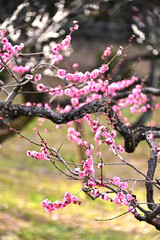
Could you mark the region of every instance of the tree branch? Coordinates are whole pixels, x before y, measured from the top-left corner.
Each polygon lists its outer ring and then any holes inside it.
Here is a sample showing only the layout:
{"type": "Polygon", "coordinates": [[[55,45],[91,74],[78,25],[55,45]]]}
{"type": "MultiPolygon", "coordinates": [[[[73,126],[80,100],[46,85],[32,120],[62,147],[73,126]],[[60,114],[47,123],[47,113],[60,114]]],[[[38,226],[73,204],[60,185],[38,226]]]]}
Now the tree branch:
{"type": "MultiPolygon", "coordinates": [[[[157,164],[157,153],[158,153],[154,140],[152,138],[152,133],[151,131],[146,134],[146,140],[150,148],[150,158],[148,162],[148,170],[147,175],[152,181],[154,176],[154,175],[157,164]]],[[[152,210],[154,210],[156,206],[154,203],[153,193],[154,192],[152,183],[146,182],[147,197],[147,201],[148,203],[152,203],[154,204],[148,204],[148,208],[152,210]]]]}
{"type": "MultiPolygon", "coordinates": [[[[111,106],[111,103],[109,103],[105,101],[94,101],[84,105],[77,109],[73,109],[70,111],[66,113],[58,113],[52,110],[49,110],[43,107],[30,106],[26,106],[19,104],[6,104],[6,102],[1,102],[0,105],[0,113],[2,117],[6,118],[19,116],[38,117],[42,117],[51,120],[53,123],[58,124],[62,124],[75,120],[83,118],[85,114],[88,114],[100,112],[105,112],[108,116],[111,122],[114,126],[117,131],[124,137],[125,144],[125,151],[129,153],[134,152],[135,148],[139,143],[140,141],[145,140],[145,136],[146,132],[150,131],[151,127],[145,127],[145,126],[137,128],[134,131],[123,123],[118,116],[114,111],[111,106]]],[[[160,127],[152,127],[152,134],[154,135],[154,138],[158,137],[159,139],[160,135],[160,127]]]]}

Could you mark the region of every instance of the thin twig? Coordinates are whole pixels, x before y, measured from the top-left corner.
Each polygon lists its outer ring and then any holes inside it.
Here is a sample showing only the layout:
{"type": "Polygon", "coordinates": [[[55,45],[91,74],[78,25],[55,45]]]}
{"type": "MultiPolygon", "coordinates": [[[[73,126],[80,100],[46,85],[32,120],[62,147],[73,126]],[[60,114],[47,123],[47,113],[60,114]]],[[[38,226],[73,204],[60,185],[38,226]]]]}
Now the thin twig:
{"type": "Polygon", "coordinates": [[[129,211],[125,212],[117,216],[107,219],[93,219],[96,221],[110,221],[116,219],[129,213],[129,211]]]}

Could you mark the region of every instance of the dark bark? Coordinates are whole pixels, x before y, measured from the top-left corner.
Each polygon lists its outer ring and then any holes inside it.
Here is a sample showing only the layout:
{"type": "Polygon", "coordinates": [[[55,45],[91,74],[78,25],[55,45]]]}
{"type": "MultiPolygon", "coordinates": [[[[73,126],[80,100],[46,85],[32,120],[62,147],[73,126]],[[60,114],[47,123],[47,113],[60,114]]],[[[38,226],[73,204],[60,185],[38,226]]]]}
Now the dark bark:
{"type": "Polygon", "coordinates": [[[71,121],[83,118],[85,114],[105,112],[108,116],[113,125],[118,132],[123,136],[125,143],[125,150],[129,153],[134,152],[136,146],[138,145],[140,141],[145,140],[145,135],[147,132],[152,130],[152,132],[155,138],[160,136],[160,127],[144,127],[146,126],[139,127],[133,130],[122,122],[112,108],[110,103],[109,103],[105,101],[94,101],[84,105],[77,109],[73,109],[69,112],[65,113],[58,113],[52,110],[49,110],[43,107],[30,106],[26,106],[19,104],[6,104],[5,102],[1,102],[0,105],[0,113],[2,117],[6,118],[20,116],[38,117],[42,117],[51,120],[53,123],[58,124],[64,124],[71,121]]]}

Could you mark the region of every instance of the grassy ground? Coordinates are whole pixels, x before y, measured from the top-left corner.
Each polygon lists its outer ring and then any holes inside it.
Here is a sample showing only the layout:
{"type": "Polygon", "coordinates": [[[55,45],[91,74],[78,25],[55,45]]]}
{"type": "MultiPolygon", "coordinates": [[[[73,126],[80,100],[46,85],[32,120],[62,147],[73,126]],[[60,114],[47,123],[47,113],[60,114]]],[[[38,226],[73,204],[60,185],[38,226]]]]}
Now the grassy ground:
{"type": "MultiPolygon", "coordinates": [[[[143,240],[148,240],[152,239],[156,240],[160,239],[160,234],[153,227],[146,224],[138,222],[129,214],[112,221],[102,222],[95,221],[94,219],[103,219],[110,218],[126,211],[126,208],[120,208],[112,204],[104,204],[103,200],[92,201],[82,193],[79,196],[82,202],[81,206],[71,205],[59,211],[49,214],[40,206],[40,202],[47,197],[52,201],[62,199],[64,194],[68,190],[74,194],[81,186],[81,182],[68,181],[65,177],[56,172],[50,162],[40,161],[26,157],[26,151],[29,149],[34,149],[34,146],[18,136],[14,136],[1,145],[0,162],[0,240],[49,240],[53,239],[62,240],[76,239],[101,240],[134,240],[138,239],[143,240]]],[[[64,128],[57,131],[49,128],[49,133],[44,135],[50,146],[57,148],[63,143],[61,151],[62,156],[67,160],[71,159],[75,161],[76,155],[75,145],[66,140],[66,132],[64,128]]],[[[143,142],[134,155],[130,157],[127,154],[123,155],[133,163],[137,162],[137,166],[141,168],[146,168],[146,163],[143,159],[148,155],[147,151],[144,152],[144,147],[143,142]]],[[[114,166],[112,169],[106,170],[108,176],[118,175],[121,176],[125,174],[127,178],[130,173],[132,178],[135,173],[129,172],[127,167],[116,170],[114,166]]],[[[38,136],[32,132],[33,125],[32,121],[22,133],[34,140],[38,141],[38,136]]],[[[138,185],[136,189],[143,201],[144,193],[142,190],[142,185],[138,185]]],[[[106,153],[106,158],[108,161],[113,160],[113,155],[106,153]]],[[[45,123],[49,126],[49,122],[45,123]]]]}

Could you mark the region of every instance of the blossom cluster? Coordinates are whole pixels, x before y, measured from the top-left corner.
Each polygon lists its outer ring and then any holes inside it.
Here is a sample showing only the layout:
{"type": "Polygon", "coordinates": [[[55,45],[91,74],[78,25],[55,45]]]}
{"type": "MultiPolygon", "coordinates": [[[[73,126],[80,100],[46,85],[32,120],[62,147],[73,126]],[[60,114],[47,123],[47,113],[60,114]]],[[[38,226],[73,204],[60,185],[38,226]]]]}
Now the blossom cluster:
{"type": "Polygon", "coordinates": [[[112,151],[116,149],[120,152],[121,153],[125,152],[124,151],[124,148],[120,145],[115,146],[114,139],[116,136],[116,132],[114,130],[110,131],[106,126],[102,125],[99,124],[98,121],[92,119],[89,114],[87,114],[83,117],[91,127],[94,134],[94,140],[96,141],[96,145],[98,146],[102,144],[103,142],[106,146],[107,144],[110,148],[108,149],[112,151]]]}
{"type": "MultiPolygon", "coordinates": [[[[0,64],[0,68],[2,68],[3,63],[8,63],[10,68],[14,71],[20,74],[23,74],[29,72],[30,68],[29,66],[20,66],[13,64],[12,59],[13,55],[14,57],[18,57],[19,56],[19,52],[24,48],[24,44],[22,43],[13,46],[11,42],[5,36],[6,31],[5,30],[1,30],[0,33],[0,41],[2,45],[0,53],[0,59],[1,57],[0,64]]],[[[49,59],[52,61],[49,63],[53,64],[57,63],[62,60],[63,60],[63,56],[60,52],[61,50],[66,51],[69,47],[71,39],[71,33],[74,31],[78,30],[79,26],[78,25],[78,21],[73,21],[74,26],[70,28],[70,34],[65,37],[59,44],[55,43],[52,45],[52,49],[49,49],[53,52],[49,54],[49,59]]],[[[48,51],[44,51],[43,53],[45,57],[47,57],[48,51]]],[[[42,91],[42,86],[39,86],[38,90],[42,91]]],[[[35,79],[35,81],[38,81],[40,79],[35,79]]]]}
{"type": "Polygon", "coordinates": [[[80,133],[73,128],[74,127],[69,127],[68,130],[68,138],[75,143],[79,145],[87,147],[88,146],[87,142],[83,139],[81,137],[80,133]]]}
{"type": "Polygon", "coordinates": [[[27,152],[27,156],[30,157],[40,160],[46,160],[50,161],[50,158],[49,153],[45,147],[42,147],[41,150],[41,152],[38,152],[34,150],[32,151],[28,150],[27,152]]]}
{"type": "Polygon", "coordinates": [[[131,79],[126,79],[119,81],[111,83],[108,87],[108,89],[109,95],[113,97],[114,96],[118,93],[117,92],[129,87],[130,86],[131,86],[138,81],[138,77],[132,76],[131,79]]]}
{"type": "Polygon", "coordinates": [[[93,164],[93,160],[92,158],[88,158],[88,159],[84,161],[84,160],[82,161],[83,165],[83,171],[80,170],[80,168],[76,168],[75,171],[78,172],[80,177],[82,178],[87,177],[94,174],[95,172],[95,170],[93,164]]]}
{"type": "Polygon", "coordinates": [[[71,193],[67,192],[65,194],[62,202],[60,202],[57,200],[52,203],[52,202],[47,199],[46,199],[41,202],[41,206],[45,208],[47,212],[50,212],[61,209],[65,207],[71,203],[76,204],[80,204],[79,200],[75,195],[74,197],[71,193]]]}
{"type": "Polygon", "coordinates": [[[107,46],[103,53],[101,57],[103,61],[104,59],[105,61],[105,58],[110,56],[112,52],[111,53],[111,49],[114,47],[112,46],[108,47],[107,46]]]}
{"type": "Polygon", "coordinates": [[[15,45],[13,46],[6,37],[1,37],[3,36],[2,33],[1,31],[0,35],[1,33],[0,39],[2,46],[1,52],[2,51],[0,55],[3,61],[6,62],[12,58],[12,56],[17,54],[17,53],[23,49],[24,45],[23,43],[18,44],[20,45],[15,45]]]}
{"type": "Polygon", "coordinates": [[[135,200],[133,196],[130,194],[126,194],[126,195],[122,192],[121,191],[119,192],[113,197],[112,202],[120,206],[123,206],[124,205],[129,207],[131,204],[131,202],[135,200]]]}
{"type": "Polygon", "coordinates": [[[44,103],[44,105],[41,103],[36,103],[34,102],[30,103],[32,102],[28,102],[24,105],[28,106],[32,106],[43,107],[43,105],[46,109],[50,110],[51,108],[51,107],[48,103],[44,103]]]}
{"type": "Polygon", "coordinates": [[[66,70],[62,69],[58,69],[57,74],[59,77],[63,77],[64,78],[69,82],[84,82],[88,80],[93,80],[97,78],[100,74],[104,73],[109,70],[109,66],[106,64],[102,64],[99,69],[95,69],[92,71],[91,72],[87,71],[84,73],[76,71],[74,72],[76,73],[67,73],[66,70]]]}
{"type": "MultiPolygon", "coordinates": [[[[18,73],[21,74],[21,75],[30,71],[30,67],[28,66],[20,66],[14,65],[12,68],[13,71],[18,73]]],[[[11,67],[11,64],[10,65],[11,67]]]]}
{"type": "Polygon", "coordinates": [[[142,86],[140,85],[136,85],[136,87],[132,89],[132,93],[128,95],[129,96],[125,99],[121,99],[118,101],[118,105],[120,109],[125,108],[123,107],[131,106],[130,109],[131,113],[144,112],[148,111],[147,110],[147,108],[151,108],[152,107],[148,104],[145,104],[148,106],[142,105],[146,103],[147,103],[148,99],[146,95],[141,92],[141,90],[142,86]]]}
{"type": "MultiPolygon", "coordinates": [[[[61,69],[57,68],[57,75],[59,78],[63,78],[68,82],[68,86],[64,88],[60,85],[54,88],[50,88],[46,87],[42,82],[37,85],[37,90],[40,92],[44,92],[50,95],[54,95],[59,97],[64,95],[71,98],[71,103],[73,107],[78,108],[82,106],[83,104],[91,102],[95,100],[102,100],[102,94],[106,97],[112,97],[116,95],[118,91],[128,87],[138,80],[138,78],[133,76],[129,79],[124,79],[124,80],[109,84],[109,80],[104,79],[104,73],[109,70],[109,66],[106,64],[102,64],[99,68],[93,69],[91,72],[87,71],[83,73],[79,71],[75,71],[74,73],[67,73],[66,69],[61,69]],[[85,99],[82,104],[80,100],[82,97],[85,99]]],[[[65,49],[63,48],[69,45],[71,39],[71,35],[68,35],[62,42],[58,44],[53,48],[53,52],[58,55],[60,50],[65,49]]],[[[111,53],[111,47],[107,47],[103,55],[108,57],[111,53]]],[[[67,105],[64,109],[60,109],[61,112],[64,113],[71,110],[71,106],[67,105]]],[[[120,56],[124,47],[120,46],[118,52],[117,50],[117,55],[120,56]]],[[[132,104],[127,98],[127,105],[132,104]]],[[[76,63],[74,68],[76,69],[78,65],[76,63]]],[[[122,102],[119,102],[119,106],[123,104],[122,102]]],[[[36,77],[34,81],[39,81],[36,77]]]]}
{"type": "Polygon", "coordinates": [[[16,66],[18,65],[13,66],[11,61],[13,56],[18,56],[19,52],[23,49],[24,45],[23,43],[18,44],[20,45],[15,45],[13,46],[11,42],[5,36],[5,32],[6,31],[2,30],[0,32],[0,41],[2,45],[1,49],[0,50],[0,68],[2,68],[4,64],[5,63],[9,62],[9,66],[15,71],[20,73],[21,74],[29,71],[30,68],[27,66],[16,66]]]}
{"type": "Polygon", "coordinates": [[[130,207],[133,201],[134,203],[135,199],[132,195],[132,194],[127,192],[126,190],[128,186],[127,182],[125,182],[121,181],[119,177],[113,177],[113,179],[111,179],[110,178],[109,183],[115,185],[117,188],[117,194],[112,198],[108,197],[110,196],[105,192],[103,192],[101,193],[99,188],[94,186],[96,186],[94,180],[88,180],[88,184],[85,184],[84,187],[86,188],[90,187],[92,188],[91,193],[94,196],[100,196],[100,198],[106,201],[110,201],[109,200],[115,204],[121,206],[125,205],[126,206],[130,207]],[[125,193],[124,191],[125,189],[125,193]]]}
{"type": "MultiPolygon", "coordinates": [[[[46,88],[44,84],[40,82],[37,86],[37,90],[40,92],[43,92],[60,97],[64,95],[71,98],[71,103],[73,107],[78,108],[87,103],[91,102],[95,100],[102,100],[102,95],[111,98],[116,96],[117,92],[134,84],[134,82],[138,81],[137,77],[132,76],[131,79],[127,79],[109,84],[109,80],[104,80],[101,78],[96,78],[101,74],[108,70],[108,65],[102,65],[99,69],[95,69],[91,72],[87,72],[83,74],[82,72],[77,72],[77,71],[73,74],[70,73],[66,74],[66,70],[62,69],[58,69],[58,76],[63,77],[70,82],[68,86],[64,89],[60,85],[54,88],[46,88]],[[83,85],[80,89],[79,86],[74,85],[72,81],[76,81],[79,83],[83,83],[83,85]],[[81,104],[80,99],[85,95],[85,100],[81,104]],[[102,67],[103,69],[105,71],[102,71],[102,67]]],[[[130,106],[131,113],[135,113],[140,111],[144,112],[150,107],[149,105],[145,106],[144,105],[148,100],[147,96],[141,92],[141,86],[137,85],[132,91],[132,92],[128,97],[124,99],[120,99],[118,102],[118,106],[116,105],[112,108],[117,112],[119,117],[121,117],[119,110],[127,106],[130,106]]],[[[71,106],[67,105],[64,110],[62,107],[60,110],[62,113],[67,112],[71,110],[71,106]]]]}
{"type": "MultiPolygon", "coordinates": [[[[73,32],[79,29],[78,21],[74,20],[76,21],[73,21],[74,26],[70,28],[70,34],[68,35],[59,43],[58,44],[54,42],[53,44],[52,42],[52,53],[49,54],[50,63],[52,64],[56,64],[63,60],[63,56],[60,51],[62,51],[63,49],[64,52],[67,51],[70,45],[71,40],[71,36],[72,32],[73,32]]],[[[48,53],[44,51],[44,56],[47,57],[48,53]]]]}

